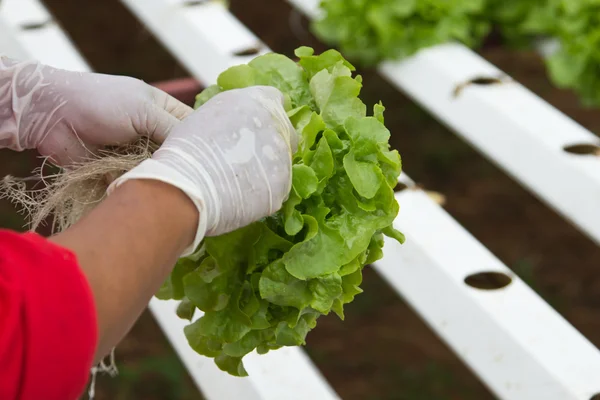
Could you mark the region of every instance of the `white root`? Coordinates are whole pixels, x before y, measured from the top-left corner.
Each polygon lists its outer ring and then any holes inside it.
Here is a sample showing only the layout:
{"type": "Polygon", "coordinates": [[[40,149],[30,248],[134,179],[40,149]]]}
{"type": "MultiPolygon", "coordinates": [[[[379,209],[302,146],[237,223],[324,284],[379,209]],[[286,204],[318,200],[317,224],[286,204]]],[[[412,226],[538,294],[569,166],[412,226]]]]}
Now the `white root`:
{"type": "Polygon", "coordinates": [[[108,187],[113,180],[130,170],[144,160],[150,157],[157,146],[148,140],[139,140],[138,142],[107,151],[103,151],[91,158],[68,169],[63,169],[51,174],[45,174],[45,164],[40,168],[34,171],[34,176],[26,178],[5,177],[0,183],[0,199],[6,198],[19,207],[28,220],[29,229],[36,230],[50,218],[52,222],[52,233],[59,233],[72,225],[96,206],[104,199],[108,187]],[[32,189],[27,187],[30,182],[36,182],[32,189]]]}

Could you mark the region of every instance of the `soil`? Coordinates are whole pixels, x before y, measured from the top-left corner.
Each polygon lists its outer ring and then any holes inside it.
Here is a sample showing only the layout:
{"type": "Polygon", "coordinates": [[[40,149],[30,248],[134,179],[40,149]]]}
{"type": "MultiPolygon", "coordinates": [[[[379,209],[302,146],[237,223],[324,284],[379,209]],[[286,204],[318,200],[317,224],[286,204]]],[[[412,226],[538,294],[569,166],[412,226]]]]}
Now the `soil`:
{"type": "MultiPolygon", "coordinates": [[[[443,193],[447,200],[444,208],[507,265],[523,278],[571,323],[597,346],[600,342],[600,277],[599,270],[600,248],[403,95],[395,90],[373,71],[361,71],[365,83],[363,98],[370,105],[382,99],[388,110],[386,120],[393,134],[393,145],[402,154],[404,167],[423,187],[443,193]]],[[[387,284],[373,270],[366,270],[363,293],[348,308],[344,323],[333,316],[320,319],[318,328],[309,335],[307,351],[343,399],[409,400],[492,399],[492,395],[387,284]]],[[[84,8],[78,0],[44,0],[93,67],[100,72],[136,76],[152,83],[189,75],[118,1],[88,2],[84,8]]],[[[187,399],[198,398],[194,386],[150,315],[146,312],[116,351],[121,372],[119,379],[99,378],[97,399],[187,399]]],[[[593,132],[600,132],[600,111],[582,107],[573,93],[557,89],[548,82],[542,60],[535,53],[509,50],[495,44],[480,51],[483,56],[534,92],[593,132]]],[[[310,45],[321,51],[326,48],[306,32],[307,23],[282,0],[231,0],[232,12],[274,50],[289,55],[300,45],[310,45]]],[[[32,153],[18,155],[3,151],[0,157],[0,174],[26,175],[38,161],[32,153]]],[[[24,223],[5,202],[0,210],[0,226],[21,229],[24,223]]]]}

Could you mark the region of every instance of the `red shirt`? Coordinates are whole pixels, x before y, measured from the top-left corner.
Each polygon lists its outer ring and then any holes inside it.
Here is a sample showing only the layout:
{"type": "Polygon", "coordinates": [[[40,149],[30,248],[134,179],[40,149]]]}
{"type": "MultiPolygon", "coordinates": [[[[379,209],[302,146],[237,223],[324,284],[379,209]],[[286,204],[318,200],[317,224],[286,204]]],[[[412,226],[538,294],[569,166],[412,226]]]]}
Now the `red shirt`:
{"type": "Polygon", "coordinates": [[[96,347],[97,335],[96,315],[91,290],[85,277],[79,268],[74,254],[32,233],[20,234],[0,229],[0,400],[75,400],[84,392],[96,347]]]}

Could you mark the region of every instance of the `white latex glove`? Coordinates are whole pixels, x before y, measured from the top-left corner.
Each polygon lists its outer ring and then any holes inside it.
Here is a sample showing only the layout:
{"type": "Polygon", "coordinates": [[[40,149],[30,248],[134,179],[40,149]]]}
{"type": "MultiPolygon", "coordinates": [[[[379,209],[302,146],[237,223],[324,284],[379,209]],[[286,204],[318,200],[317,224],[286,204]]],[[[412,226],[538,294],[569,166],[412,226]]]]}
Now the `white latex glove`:
{"type": "Polygon", "coordinates": [[[64,165],[80,161],[102,146],[122,144],[135,140],[138,136],[148,136],[159,142],[164,141],[169,131],[193,110],[167,94],[139,80],[127,77],[65,71],[42,65],[36,62],[19,62],[0,56],[0,146],[17,151],[37,148],[41,155],[48,156],[56,163],[64,165]]]}
{"type": "Polygon", "coordinates": [[[283,95],[277,89],[270,87],[253,87],[224,92],[214,97],[173,129],[161,148],[152,157],[114,182],[109,189],[109,194],[117,186],[130,179],[153,179],[165,182],[179,188],[190,197],[197,207],[200,215],[197,233],[194,242],[183,255],[188,255],[193,252],[205,235],[214,236],[230,232],[272,214],[281,208],[291,189],[292,155],[297,145],[296,133],[283,107],[283,95]]]}

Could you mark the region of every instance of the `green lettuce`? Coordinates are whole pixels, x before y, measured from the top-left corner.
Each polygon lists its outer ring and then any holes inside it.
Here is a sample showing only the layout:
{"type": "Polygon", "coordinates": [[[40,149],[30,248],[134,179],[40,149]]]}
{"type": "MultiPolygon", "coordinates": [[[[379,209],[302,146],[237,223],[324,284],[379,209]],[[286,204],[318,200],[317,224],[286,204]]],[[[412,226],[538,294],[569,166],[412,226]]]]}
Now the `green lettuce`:
{"type": "Polygon", "coordinates": [[[547,6],[555,16],[553,28],[548,31],[547,36],[556,37],[560,45],[558,51],[547,59],[547,65],[551,79],[557,87],[575,90],[579,96],[583,104],[587,106],[600,106],[600,1],[594,0],[551,0],[547,6]]]}
{"type": "Polygon", "coordinates": [[[304,47],[296,51],[298,63],[278,53],[260,56],[249,63],[231,68],[221,74],[216,85],[208,88],[197,96],[197,108],[221,91],[258,85],[269,85],[280,89],[286,97],[287,112],[299,135],[299,148],[293,159],[293,189],[279,212],[249,226],[219,237],[206,238],[195,254],[179,261],[168,280],[157,294],[158,298],[182,300],[177,312],[180,317],[191,320],[197,308],[205,314],[184,329],[191,348],[200,354],[213,358],[220,369],[236,376],[247,376],[242,362],[243,356],[255,350],[260,354],[285,346],[303,345],[309,331],[315,327],[318,317],[333,312],[343,319],[343,307],[361,292],[362,268],[382,257],[383,234],[403,242],[404,236],[391,226],[399,210],[393,191],[401,170],[400,155],[389,147],[390,133],[384,124],[382,104],[375,105],[372,117],[367,115],[367,106],[360,100],[361,76],[352,77],[353,68],[336,50],[314,55],[312,49],[304,47]]]}
{"type": "Polygon", "coordinates": [[[489,17],[499,29],[506,42],[511,46],[519,48],[530,48],[533,40],[549,35],[553,30],[558,17],[556,8],[554,5],[555,0],[515,0],[511,1],[501,0],[489,0],[489,17]]]}
{"type": "Polygon", "coordinates": [[[487,0],[322,0],[320,6],[324,16],[312,23],[312,30],[322,41],[340,48],[343,54],[353,61],[359,62],[363,65],[370,66],[382,60],[396,60],[410,56],[423,48],[452,41],[459,41],[470,47],[476,46],[489,31],[491,26],[487,17],[487,0]]]}
{"type": "Polygon", "coordinates": [[[574,90],[579,96],[583,104],[589,106],[600,106],[600,35],[600,0],[515,0],[508,2],[500,0],[492,0],[491,5],[491,17],[500,28],[510,44],[522,47],[531,45],[533,38],[548,38],[556,40],[559,45],[557,51],[546,58],[546,65],[552,82],[556,87],[574,90]]]}
{"type": "Polygon", "coordinates": [[[559,42],[558,50],[545,60],[550,79],[555,86],[575,91],[585,106],[600,106],[600,0],[356,0],[320,0],[322,16],[312,22],[311,29],[316,36],[329,45],[338,47],[347,58],[364,66],[371,66],[386,60],[399,60],[410,56],[424,48],[453,41],[460,42],[469,47],[476,49],[484,40],[494,26],[510,47],[530,49],[539,40],[551,39],[559,42]]]}

